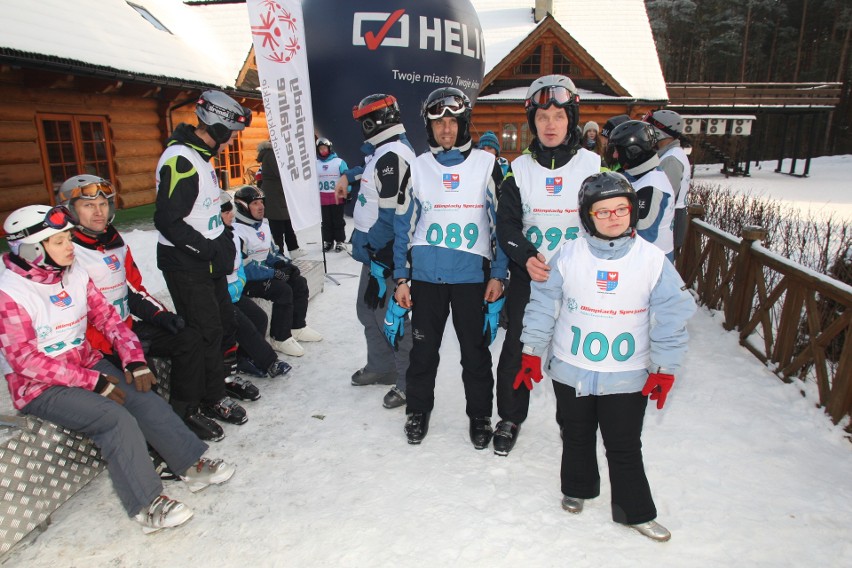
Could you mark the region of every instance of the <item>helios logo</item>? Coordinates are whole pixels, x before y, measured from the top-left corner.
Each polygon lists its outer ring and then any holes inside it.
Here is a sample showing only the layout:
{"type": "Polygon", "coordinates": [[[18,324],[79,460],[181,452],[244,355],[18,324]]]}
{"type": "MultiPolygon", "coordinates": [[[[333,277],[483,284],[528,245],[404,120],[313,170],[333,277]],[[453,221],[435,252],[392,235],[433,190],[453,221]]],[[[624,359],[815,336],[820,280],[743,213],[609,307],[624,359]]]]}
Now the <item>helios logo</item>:
{"type": "Polygon", "coordinates": [[[481,61],[483,52],[483,39],[478,27],[468,27],[467,24],[452,20],[433,17],[418,16],[416,22],[412,23],[414,16],[405,13],[403,8],[390,13],[384,12],[357,12],[353,13],[352,44],[356,46],[366,46],[371,52],[381,47],[401,47],[406,48],[412,46],[412,31],[416,34],[415,45],[422,50],[442,51],[447,53],[463,55],[481,61]],[[374,32],[377,23],[380,27],[374,32]]]}

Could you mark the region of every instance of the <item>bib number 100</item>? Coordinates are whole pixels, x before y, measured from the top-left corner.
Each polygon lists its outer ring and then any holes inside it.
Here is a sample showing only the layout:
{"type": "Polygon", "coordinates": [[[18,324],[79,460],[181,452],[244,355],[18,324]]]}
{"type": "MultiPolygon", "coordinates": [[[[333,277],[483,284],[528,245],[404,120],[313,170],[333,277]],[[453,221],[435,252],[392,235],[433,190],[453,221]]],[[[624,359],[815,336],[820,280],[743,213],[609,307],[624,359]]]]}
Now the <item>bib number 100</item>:
{"type": "Polygon", "coordinates": [[[431,245],[440,245],[442,242],[447,248],[454,249],[459,249],[464,243],[467,249],[472,249],[477,241],[479,228],[476,223],[469,223],[462,228],[458,223],[452,223],[446,226],[446,233],[443,227],[437,223],[432,223],[427,230],[426,237],[426,241],[431,245]]]}
{"type": "Polygon", "coordinates": [[[571,355],[577,355],[582,344],[582,356],[592,362],[598,362],[604,360],[611,351],[613,359],[620,362],[628,360],[635,352],[635,338],[628,332],[622,333],[615,337],[611,344],[606,336],[599,332],[592,332],[583,337],[582,331],[577,326],[570,326],[573,336],[571,346],[571,355]]]}

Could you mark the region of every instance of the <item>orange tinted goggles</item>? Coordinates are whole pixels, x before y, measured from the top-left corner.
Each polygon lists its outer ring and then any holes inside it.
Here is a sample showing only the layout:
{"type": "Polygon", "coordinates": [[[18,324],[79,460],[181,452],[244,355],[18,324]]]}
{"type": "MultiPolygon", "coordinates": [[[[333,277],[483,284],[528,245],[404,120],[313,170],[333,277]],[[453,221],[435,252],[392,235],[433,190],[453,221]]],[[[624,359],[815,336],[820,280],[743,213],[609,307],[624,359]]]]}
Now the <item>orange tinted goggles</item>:
{"type": "Polygon", "coordinates": [[[88,199],[93,199],[100,195],[106,198],[113,196],[114,190],[110,184],[97,183],[83,186],[79,186],[72,189],[69,196],[66,196],[67,199],[73,199],[77,198],[88,199]]]}

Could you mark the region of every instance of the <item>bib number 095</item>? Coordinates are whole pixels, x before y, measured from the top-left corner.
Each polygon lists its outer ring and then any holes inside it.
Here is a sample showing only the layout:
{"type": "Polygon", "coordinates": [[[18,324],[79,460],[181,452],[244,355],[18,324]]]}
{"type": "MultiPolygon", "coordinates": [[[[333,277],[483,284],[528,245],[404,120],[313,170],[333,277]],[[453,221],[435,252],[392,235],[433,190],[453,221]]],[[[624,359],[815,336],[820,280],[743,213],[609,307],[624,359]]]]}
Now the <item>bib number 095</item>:
{"type": "MultiPolygon", "coordinates": [[[[527,230],[526,237],[538,250],[544,241],[547,240],[547,250],[552,250],[556,249],[563,237],[563,232],[560,228],[552,227],[548,229],[543,233],[539,227],[532,226],[527,230]]],[[[564,232],[564,240],[573,240],[578,237],[579,227],[567,227],[564,232]]]]}

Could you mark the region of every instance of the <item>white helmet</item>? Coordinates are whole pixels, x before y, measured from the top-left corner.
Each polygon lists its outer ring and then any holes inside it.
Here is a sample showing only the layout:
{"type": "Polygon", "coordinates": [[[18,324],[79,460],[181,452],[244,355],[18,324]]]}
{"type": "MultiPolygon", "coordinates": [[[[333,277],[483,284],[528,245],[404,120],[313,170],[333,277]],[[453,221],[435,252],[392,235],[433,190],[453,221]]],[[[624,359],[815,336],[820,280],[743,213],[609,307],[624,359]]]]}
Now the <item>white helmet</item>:
{"type": "Polygon", "coordinates": [[[677,139],[681,138],[683,131],[683,121],[681,116],[676,112],[665,109],[660,110],[650,111],[644,116],[643,121],[652,125],[656,131],[658,140],[671,137],[677,139]]]}
{"type": "Polygon", "coordinates": [[[78,221],[66,206],[31,205],[20,208],[9,215],[3,226],[11,252],[15,254],[32,264],[44,267],[48,256],[42,245],[43,241],[56,234],[73,229],[78,221]]]}
{"type": "Polygon", "coordinates": [[[196,104],[196,114],[201,122],[207,125],[207,131],[218,146],[228,141],[233,131],[241,131],[250,125],[252,116],[251,110],[242,106],[229,96],[219,91],[205,91],[200,96],[196,104]]]}

